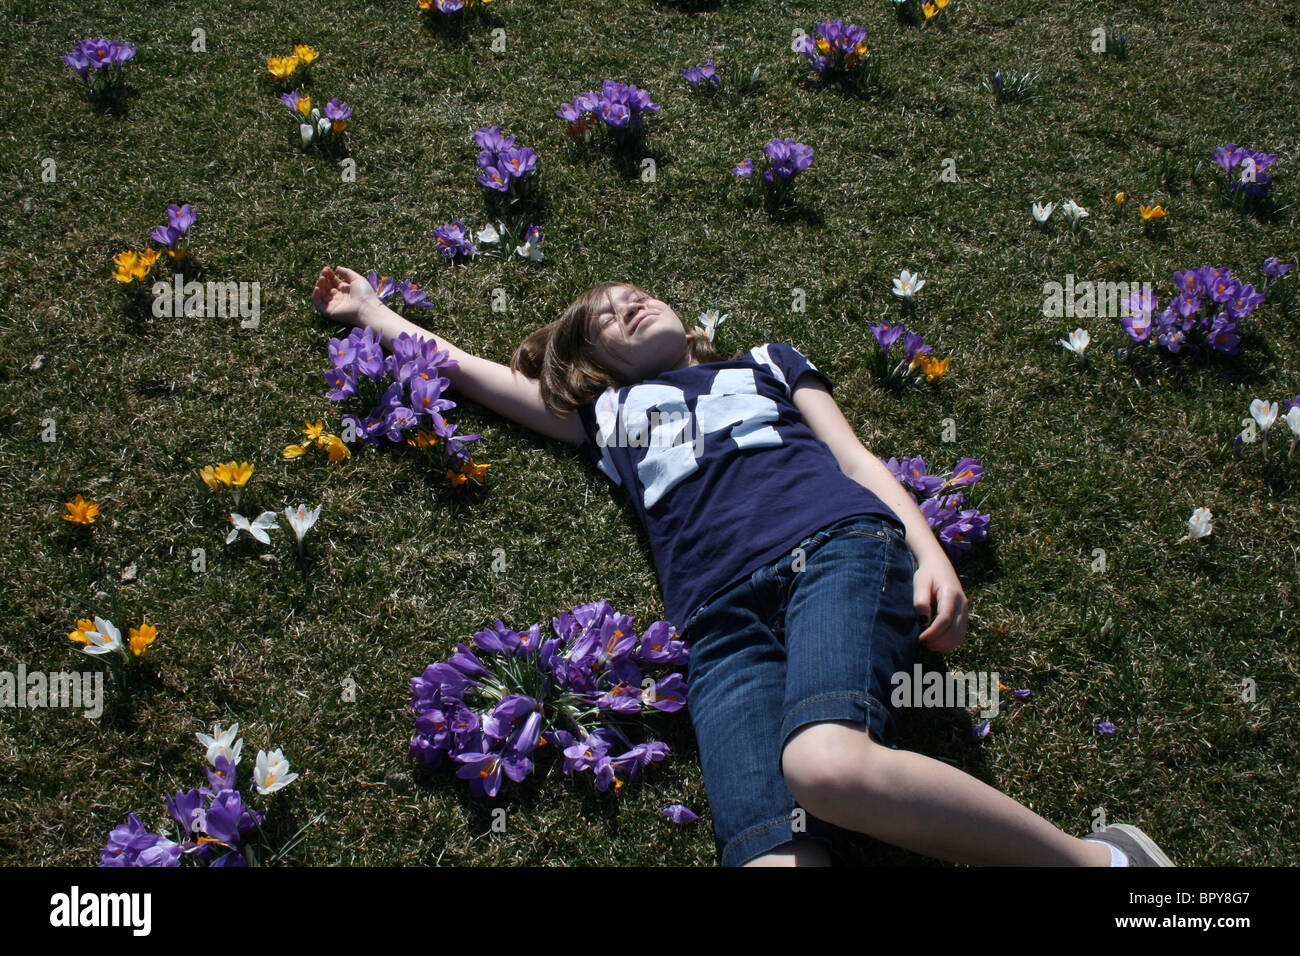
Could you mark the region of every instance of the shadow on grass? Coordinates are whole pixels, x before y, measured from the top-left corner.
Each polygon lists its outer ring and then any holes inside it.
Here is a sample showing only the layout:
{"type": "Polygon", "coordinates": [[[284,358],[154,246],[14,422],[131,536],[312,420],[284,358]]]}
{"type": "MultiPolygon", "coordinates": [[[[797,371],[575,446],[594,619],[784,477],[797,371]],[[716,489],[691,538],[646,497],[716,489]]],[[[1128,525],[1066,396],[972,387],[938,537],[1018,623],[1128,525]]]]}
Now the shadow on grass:
{"type": "Polygon", "coordinates": [[[442,13],[432,4],[425,12],[423,27],[426,33],[449,47],[461,47],[472,37],[486,36],[490,38],[492,30],[505,26],[504,22],[492,12],[484,8],[481,3],[472,10],[464,9],[449,13],[442,13]]]}

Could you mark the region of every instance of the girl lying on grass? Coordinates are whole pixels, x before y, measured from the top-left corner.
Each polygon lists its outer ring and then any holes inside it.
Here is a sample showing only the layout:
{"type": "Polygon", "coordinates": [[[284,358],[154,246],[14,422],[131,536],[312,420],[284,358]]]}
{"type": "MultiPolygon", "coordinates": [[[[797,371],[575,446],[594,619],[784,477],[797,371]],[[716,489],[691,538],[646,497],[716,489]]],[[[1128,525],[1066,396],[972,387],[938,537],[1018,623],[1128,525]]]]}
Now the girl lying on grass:
{"type": "Polygon", "coordinates": [[[526,337],[508,367],[465,352],[386,308],[365,277],[347,268],[323,268],[312,298],[329,319],[373,329],[388,348],[401,333],[432,340],[460,364],[445,373],[460,394],[546,436],[576,445],[601,472],[628,492],[651,542],[667,614],[689,645],[688,702],[723,865],[826,865],[840,827],[937,858],[977,865],[1173,865],[1140,829],[1116,824],[1081,839],[1069,836],[1007,796],[943,762],[893,747],[897,720],[889,701],[892,674],[910,672],[920,643],[939,653],[957,648],[967,634],[968,602],[957,575],[917,506],[885,466],[861,444],[831,395],[831,382],[791,346],[770,342],[728,361],[703,337],[688,331],[671,307],[629,283],[602,283],[585,292],[555,321],[526,337]]]}

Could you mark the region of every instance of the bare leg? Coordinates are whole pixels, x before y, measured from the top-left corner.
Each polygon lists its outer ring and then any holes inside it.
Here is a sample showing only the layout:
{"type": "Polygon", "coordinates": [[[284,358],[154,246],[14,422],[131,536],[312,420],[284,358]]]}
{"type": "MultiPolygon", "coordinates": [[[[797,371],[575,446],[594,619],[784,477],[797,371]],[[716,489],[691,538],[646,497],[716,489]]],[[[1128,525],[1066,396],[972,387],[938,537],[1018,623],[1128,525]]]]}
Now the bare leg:
{"type": "Polygon", "coordinates": [[[792,734],[781,756],[786,783],[800,805],[815,817],[927,856],[975,865],[1073,865],[1110,866],[1110,852],[1106,845],[1069,836],[1021,804],[962,771],[921,754],[888,748],[872,738],[865,728],[846,721],[828,721],[806,726],[792,734]]]}
{"type": "Polygon", "coordinates": [[[821,842],[810,840],[800,840],[783,843],[768,853],[755,858],[743,866],[830,866],[829,852],[821,842]]]}

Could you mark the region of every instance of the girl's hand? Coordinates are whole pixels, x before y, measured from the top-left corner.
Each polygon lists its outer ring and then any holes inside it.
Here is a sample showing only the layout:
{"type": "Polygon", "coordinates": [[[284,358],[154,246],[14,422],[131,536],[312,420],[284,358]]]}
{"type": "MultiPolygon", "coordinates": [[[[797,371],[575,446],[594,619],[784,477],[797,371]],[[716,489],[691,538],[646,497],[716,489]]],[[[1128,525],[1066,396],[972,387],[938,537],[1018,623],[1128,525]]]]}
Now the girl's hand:
{"type": "Polygon", "coordinates": [[[346,267],[339,267],[337,271],[327,265],[321,270],[312,293],[313,301],[320,312],[333,320],[361,327],[367,326],[366,317],[369,312],[382,304],[367,278],[346,267]]]}
{"type": "Polygon", "coordinates": [[[945,555],[940,551],[931,553],[921,561],[914,575],[914,604],[917,616],[923,624],[930,624],[919,636],[919,640],[931,650],[941,653],[951,651],[961,644],[967,634],[969,603],[955,571],[945,555]],[[937,614],[932,615],[932,607],[937,605],[937,614]]]}

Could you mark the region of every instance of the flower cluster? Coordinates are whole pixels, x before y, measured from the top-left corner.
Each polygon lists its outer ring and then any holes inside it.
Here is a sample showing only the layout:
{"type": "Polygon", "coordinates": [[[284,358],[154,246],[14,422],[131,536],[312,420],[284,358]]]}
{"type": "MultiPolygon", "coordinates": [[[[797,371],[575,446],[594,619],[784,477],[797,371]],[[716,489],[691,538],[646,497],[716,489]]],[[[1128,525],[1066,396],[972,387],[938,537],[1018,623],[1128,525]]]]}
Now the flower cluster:
{"type": "Polygon", "coordinates": [[[165,248],[170,258],[177,260],[183,259],[189,256],[189,246],[188,231],[197,218],[189,203],[181,205],[171,204],[168,208],[168,224],[156,227],[150,233],[150,238],[165,248]]]}
{"type": "Polygon", "coordinates": [[[893,0],[900,21],[913,24],[920,23],[927,23],[945,9],[949,4],[950,0],[893,0]]]}
{"type": "Polygon", "coordinates": [[[331,462],[339,462],[351,457],[350,450],[340,437],[323,431],[323,421],[318,420],[314,425],[306,421],[302,431],[307,440],[303,445],[291,444],[286,446],[282,452],[284,459],[292,459],[304,456],[312,446],[326,451],[331,462]]]}
{"type": "Polygon", "coordinates": [[[160,254],[155,249],[148,249],[140,253],[125,249],[113,258],[114,265],[113,278],[124,285],[136,290],[141,290],[160,254]]]}
{"type": "Polygon", "coordinates": [[[144,622],[139,628],[129,628],[127,643],[122,642],[120,631],[109,620],[98,617],[78,621],[75,630],[67,634],[70,640],[81,645],[84,653],[94,656],[117,652],[127,659],[128,649],[132,657],[139,658],[144,657],[147,649],[157,638],[156,628],[144,622]]]}
{"type": "Polygon", "coordinates": [[[951,359],[936,360],[930,357],[932,346],[925,344],[923,337],[906,329],[903,323],[891,323],[886,321],[869,328],[881,349],[879,361],[884,379],[903,380],[913,372],[917,372],[917,382],[923,376],[927,382],[932,382],[948,370],[951,359]],[[892,346],[901,336],[903,340],[903,355],[893,367],[889,366],[888,354],[892,346]]]}
{"type": "Polygon", "coordinates": [[[375,270],[370,270],[366,276],[381,301],[392,306],[400,302],[407,307],[433,308],[435,304],[427,300],[427,293],[412,280],[396,280],[391,277],[379,275],[375,270]]]}
{"type": "Polygon", "coordinates": [[[537,176],[537,153],[529,147],[515,148],[515,136],[505,137],[498,126],[488,128],[482,128],[475,132],[474,138],[481,151],[477,159],[477,164],[482,173],[478,180],[484,187],[512,198],[526,194],[537,176]]]}
{"type": "Polygon", "coordinates": [[[74,50],[63,56],[62,60],[74,69],[94,95],[102,95],[120,86],[122,79],[122,66],[134,57],[137,51],[135,47],[120,41],[109,41],[103,38],[94,38],[81,41],[74,50]]]}
{"type": "Polygon", "coordinates": [[[1237,146],[1231,143],[1214,151],[1213,159],[1229,178],[1228,188],[1242,193],[1250,201],[1258,201],[1267,197],[1272,181],[1271,176],[1266,172],[1278,158],[1278,154],[1270,154],[1237,146]],[[1240,166],[1240,175],[1234,181],[1232,172],[1240,166]]]}
{"type": "Polygon", "coordinates": [[[239,463],[233,461],[215,466],[205,466],[199,470],[199,476],[210,490],[217,491],[223,486],[232,489],[236,506],[238,508],[243,491],[255,469],[251,463],[239,463]]]}
{"type": "Polygon", "coordinates": [[[455,407],[455,402],[441,396],[451,383],[441,373],[457,364],[446,351],[437,350],[434,340],[416,338],[405,332],[392,341],[392,355],[384,356],[380,341],[373,330],[354,328],[346,339],[331,339],[329,346],[333,369],[325,373],[325,382],[333,388],[328,394],[330,401],[341,401],[357,394],[359,380],[366,377],[377,384],[386,373],[394,377],[379,402],[365,418],[350,414],[342,416],[345,425],[353,430],[358,440],[376,446],[384,439],[430,447],[441,440],[448,455],[459,464],[470,461],[462,444],[478,439],[479,435],[455,435],[456,426],[448,423],[442,413],[455,407]],[[432,431],[419,427],[426,417],[430,420],[432,431]],[[415,434],[414,442],[406,437],[407,431],[415,434]]]}
{"type": "MultiPolygon", "coordinates": [[[[178,826],[178,842],[148,831],[134,813],[129,814],[127,823],[114,829],[100,855],[100,867],[144,867],[179,866],[183,854],[211,866],[246,867],[254,858],[255,838],[260,834],[265,812],[248,807],[236,786],[243,741],[237,737],[238,723],[223,731],[219,723],[212,734],[195,734],[206,749],[206,758],[211,767],[206,773],[209,785],[177,793],[166,799],[166,810],[178,826]]],[[[279,749],[258,752],[252,780],[259,794],[267,795],[298,779],[279,749]]]]}
{"type": "Polygon", "coordinates": [[[625,84],[606,79],[600,91],[587,91],[576,96],[572,102],[561,105],[555,114],[569,123],[568,134],[582,140],[598,119],[617,135],[644,128],[645,113],[656,111],[661,107],[652,102],[649,93],[631,84],[625,84]]]}
{"type": "MultiPolygon", "coordinates": [[[[1088,218],[1090,213],[1071,199],[1060,202],[1060,208],[1063,214],[1069,220],[1072,230],[1080,228],[1083,219],[1088,218]]],[[[1037,224],[1045,225],[1052,213],[1057,207],[1056,203],[1045,203],[1033,202],[1030,209],[1037,224]]],[[[1117,195],[1117,204],[1123,204],[1118,198],[1123,193],[1117,195]]]]}
{"type": "Polygon", "coordinates": [[[470,259],[478,254],[478,248],[470,239],[464,223],[459,220],[451,224],[442,226],[435,229],[434,234],[438,250],[444,260],[450,263],[470,259]]]}
{"type": "MultiPolygon", "coordinates": [[[[279,528],[277,513],[270,511],[264,511],[251,522],[243,515],[232,513],[229,520],[232,526],[225,543],[230,544],[236,539],[240,531],[246,532],[263,544],[271,544],[267,531],[279,528]]],[[[303,558],[303,545],[305,534],[317,521],[321,510],[319,506],[312,510],[301,504],[296,508],[287,505],[284,514],[296,536],[296,546],[299,559],[303,558]]]]}
{"type": "Polygon", "coordinates": [[[1269,435],[1280,414],[1292,434],[1291,442],[1287,458],[1291,458],[1300,439],[1300,394],[1291,399],[1284,400],[1281,404],[1255,398],[1248,408],[1254,423],[1247,421],[1247,428],[1235,436],[1233,444],[1234,450],[1238,450],[1243,443],[1253,443],[1259,433],[1263,435],[1263,446],[1266,454],[1269,435]]]}
{"type": "Polygon", "coordinates": [[[309,73],[310,66],[314,60],[318,58],[318,53],[311,47],[304,45],[295,45],[293,54],[285,56],[275,56],[268,58],[267,67],[275,81],[280,82],[286,81],[296,75],[304,77],[309,73]]]}
{"type": "MultiPolygon", "coordinates": [[[[544,255],[542,250],[543,229],[530,223],[524,233],[522,244],[515,246],[515,254],[536,262],[543,261],[544,255]]],[[[511,232],[502,221],[495,224],[489,223],[475,235],[479,243],[485,245],[490,245],[502,242],[511,243],[511,232]]]]}
{"type": "MultiPolygon", "coordinates": [[[[1121,325],[1135,342],[1155,341],[1172,353],[1178,353],[1189,344],[1189,336],[1194,332],[1203,334],[1210,349],[1229,354],[1236,354],[1240,339],[1237,321],[1250,315],[1265,298],[1262,293],[1232,277],[1228,268],[1203,267],[1175,272],[1174,279],[1179,292],[1157,316],[1158,300],[1154,295],[1134,293],[1121,304],[1121,325]]],[[[1197,345],[1190,345],[1193,351],[1199,351],[1197,345]]]]}
{"type": "Polygon", "coordinates": [[[721,78],[716,72],[713,62],[710,60],[705,63],[685,68],[681,71],[684,78],[694,91],[702,90],[713,92],[720,88],[722,84],[721,78]]]}
{"type": "Polygon", "coordinates": [[[865,28],[843,23],[839,18],[815,23],[816,40],[810,34],[804,33],[795,41],[794,51],[808,60],[824,79],[836,79],[846,81],[855,88],[862,89],[870,85],[876,77],[876,69],[868,54],[865,28]]]}
{"type": "Polygon", "coordinates": [[[492,0],[418,0],[418,8],[432,14],[433,10],[448,16],[465,9],[474,9],[481,13],[485,12],[484,7],[492,0]]]}
{"type": "MultiPolygon", "coordinates": [[[[149,238],[164,247],[171,259],[178,262],[190,256],[188,231],[198,218],[189,203],[180,205],[172,204],[168,206],[168,224],[156,227],[149,233],[149,238]]],[[[132,291],[142,291],[146,280],[161,254],[159,250],[149,248],[139,253],[129,250],[122,251],[114,257],[114,279],[132,291]]]]}
{"type": "Polygon", "coordinates": [[[761,181],[765,190],[764,197],[770,209],[779,204],[797,174],[808,169],[812,164],[814,152],[811,147],[791,139],[774,138],[764,147],[768,162],[760,177],[754,177],[754,167],[751,159],[746,157],[731,170],[739,178],[755,182],[761,181]]]}
{"type": "Polygon", "coordinates": [[[339,143],[352,115],[352,107],[334,97],[327,103],[323,112],[312,106],[311,98],[296,90],[281,97],[283,103],[298,120],[302,148],[306,149],[314,143],[321,148],[327,149],[339,143]]]}
{"type": "Polygon", "coordinates": [[[511,631],[500,621],[473,636],[476,651],[462,644],[449,661],[433,664],[411,682],[416,733],[411,742],[411,755],[425,766],[436,768],[447,758],[461,765],[456,775],[467,780],[474,795],[496,797],[504,776],[518,783],[534,771],[534,756],[539,747],[548,746],[562,753],[564,774],[591,772],[598,790],[619,789],[640,771],[666,757],[670,748],[659,740],[633,744],[626,732],[655,711],[674,712],[686,705],[686,685],[681,673],[674,671],[656,679],[645,671],[685,664],[689,651],[667,621],[653,622],[638,638],[630,616],[617,613],[603,600],[572,608],[551,621],[555,637],[544,637],[540,624],[523,631],[511,631]]]}
{"type": "Polygon", "coordinates": [[[963,508],[964,492],[944,493],[950,488],[972,485],[983,477],[984,470],[976,459],[962,458],[947,479],[927,473],[926,461],[922,458],[901,459],[891,458],[886,464],[895,477],[909,492],[931,529],[935,532],[951,559],[972,548],[972,543],[986,539],[991,516],[970,508],[963,508]]]}

